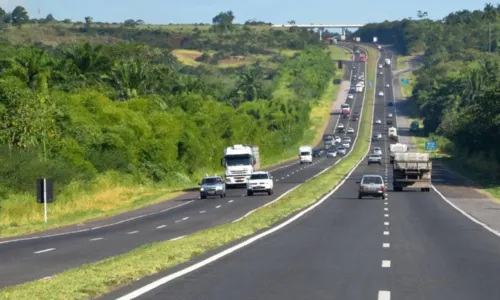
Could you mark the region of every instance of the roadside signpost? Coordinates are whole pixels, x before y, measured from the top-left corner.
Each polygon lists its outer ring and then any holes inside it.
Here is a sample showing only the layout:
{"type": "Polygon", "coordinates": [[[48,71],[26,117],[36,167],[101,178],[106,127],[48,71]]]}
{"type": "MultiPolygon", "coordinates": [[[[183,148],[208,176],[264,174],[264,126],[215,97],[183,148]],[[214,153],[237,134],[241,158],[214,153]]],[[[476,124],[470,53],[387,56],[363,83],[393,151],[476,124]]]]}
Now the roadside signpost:
{"type": "Polygon", "coordinates": [[[42,179],[38,179],[37,182],[37,203],[44,204],[44,220],[46,224],[48,220],[47,204],[49,203],[53,203],[54,199],[53,186],[53,182],[49,179],[44,178],[42,179]]]}
{"type": "Polygon", "coordinates": [[[425,144],[425,150],[428,151],[436,151],[437,149],[437,142],[433,141],[426,141],[425,144]]]}
{"type": "Polygon", "coordinates": [[[369,87],[372,87],[373,84],[370,80],[368,83],[369,87]]]}

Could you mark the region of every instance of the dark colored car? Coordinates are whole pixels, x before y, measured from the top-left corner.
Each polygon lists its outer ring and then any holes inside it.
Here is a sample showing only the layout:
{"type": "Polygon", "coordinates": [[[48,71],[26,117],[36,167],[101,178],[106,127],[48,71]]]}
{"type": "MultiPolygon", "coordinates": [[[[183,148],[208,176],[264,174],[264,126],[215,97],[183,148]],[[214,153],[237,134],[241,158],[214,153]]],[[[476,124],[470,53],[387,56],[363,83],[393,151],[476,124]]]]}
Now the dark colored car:
{"type": "Polygon", "coordinates": [[[358,112],[354,112],[352,116],[352,120],[354,121],[358,121],[359,119],[360,114],[358,112]]]}

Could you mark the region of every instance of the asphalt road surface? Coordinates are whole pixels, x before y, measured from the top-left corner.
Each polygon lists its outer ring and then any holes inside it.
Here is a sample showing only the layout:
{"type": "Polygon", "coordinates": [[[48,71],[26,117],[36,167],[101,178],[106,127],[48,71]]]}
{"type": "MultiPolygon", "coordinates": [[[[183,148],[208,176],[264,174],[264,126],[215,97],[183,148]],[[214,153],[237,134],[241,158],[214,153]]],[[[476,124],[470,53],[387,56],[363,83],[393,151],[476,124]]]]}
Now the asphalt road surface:
{"type": "MultiPolygon", "coordinates": [[[[385,125],[374,125],[374,130],[383,132],[385,139],[373,143],[371,147],[380,146],[384,151],[386,162],[380,166],[367,164],[366,158],[340,188],[320,206],[289,226],[215,262],[167,283],[141,295],[136,299],[203,299],[208,300],[231,299],[247,300],[306,299],[367,299],[442,300],[500,299],[500,240],[496,236],[469,220],[442,200],[437,193],[405,190],[401,192],[393,192],[391,171],[386,152],[389,147],[385,125]],[[389,182],[388,200],[366,197],[358,201],[356,181],[363,175],[369,173],[382,174],[389,182]]],[[[385,103],[393,97],[391,72],[387,67],[377,79],[376,93],[383,89],[384,97],[376,96],[375,117],[383,120],[394,110],[385,103]]],[[[103,298],[114,299],[149,283],[145,279],[103,298]]],[[[386,50],[384,55],[392,55],[386,50]]]]}
{"type": "MultiPolygon", "coordinates": [[[[234,189],[228,190],[226,198],[211,198],[203,200],[198,199],[198,193],[190,193],[176,201],[180,206],[165,211],[112,226],[97,228],[91,230],[64,235],[4,243],[0,242],[0,288],[54,275],[70,268],[97,261],[124,253],[151,242],[162,241],[178,238],[195,232],[204,229],[239,219],[249,212],[279,197],[289,190],[293,188],[332,165],[339,158],[328,158],[324,156],[315,159],[313,164],[309,165],[294,164],[272,171],[275,182],[274,195],[246,197],[246,189],[234,189]]],[[[354,111],[360,112],[364,93],[356,93],[354,99],[346,99],[354,111]]],[[[325,133],[334,133],[339,118],[338,115],[332,115],[325,133]]],[[[352,74],[366,73],[365,65],[356,58],[352,74]]],[[[354,127],[357,133],[358,122],[340,119],[348,127],[354,127]]],[[[356,134],[349,134],[354,142],[356,134]]]]}

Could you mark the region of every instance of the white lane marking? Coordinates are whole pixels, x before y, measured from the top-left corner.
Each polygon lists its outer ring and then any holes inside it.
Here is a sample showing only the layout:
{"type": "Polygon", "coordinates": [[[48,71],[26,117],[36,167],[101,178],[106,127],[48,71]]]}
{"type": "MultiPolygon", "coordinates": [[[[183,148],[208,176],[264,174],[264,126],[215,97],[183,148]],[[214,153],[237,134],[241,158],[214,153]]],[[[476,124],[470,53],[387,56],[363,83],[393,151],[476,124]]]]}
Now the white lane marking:
{"type": "Polygon", "coordinates": [[[123,220],[114,223],[108,224],[103,225],[91,228],[55,234],[25,238],[22,238],[4,241],[0,241],[0,244],[4,244],[22,241],[40,239],[67,235],[96,230],[99,229],[117,225],[138,219],[161,213],[178,208],[180,207],[194,202],[196,200],[191,200],[173,207],[168,208],[160,211],[142,215],[123,220]]]}
{"type": "Polygon", "coordinates": [[[206,212],[206,211],[203,210],[198,213],[202,214],[206,212]]]}
{"type": "Polygon", "coordinates": [[[45,277],[44,277],[40,280],[47,280],[52,278],[52,276],[47,276],[45,277]]]}
{"type": "Polygon", "coordinates": [[[390,247],[390,243],[383,243],[382,247],[383,245],[383,248],[389,248],[390,247]]]}
{"type": "Polygon", "coordinates": [[[388,218],[389,216],[389,214],[384,214],[384,217],[388,218]]]}
{"type": "Polygon", "coordinates": [[[289,177],[291,175],[287,174],[286,177],[289,177]]]}
{"type": "Polygon", "coordinates": [[[486,224],[480,221],[463,210],[454,204],[450,201],[439,191],[437,189],[434,185],[431,184],[432,189],[445,201],[451,206],[472,221],[477,224],[481,226],[490,232],[499,237],[500,237],[500,232],[492,228],[486,224]]]}
{"type": "Polygon", "coordinates": [[[387,201],[386,203],[385,201],[384,205],[388,205],[387,201]]]}
{"type": "Polygon", "coordinates": [[[166,227],[168,225],[161,225],[157,227],[157,229],[161,229],[166,227]]]}
{"type": "Polygon", "coordinates": [[[176,220],[175,223],[178,223],[182,221],[183,220],[176,220]]]}
{"type": "Polygon", "coordinates": [[[56,249],[54,248],[48,248],[50,249],[46,249],[34,252],[34,254],[39,254],[52,251],[56,249]]]}
{"type": "Polygon", "coordinates": [[[382,260],[382,267],[385,268],[390,268],[391,266],[391,261],[389,260],[382,260]]]}
{"type": "Polygon", "coordinates": [[[386,226],[389,226],[389,222],[384,222],[385,227],[386,226]]]}
{"type": "MultiPolygon", "coordinates": [[[[215,261],[263,238],[287,226],[322,204],[332,195],[347,181],[358,166],[362,163],[369,153],[369,146],[365,154],[337,186],[335,186],[332,190],[319,200],[313,204],[299,212],[294,216],[276,226],[269,229],[246,240],[206,259],[195,264],[159,279],[117,299],[118,300],[130,300],[138,297],[168,282],[205,266],[215,261]]],[[[366,63],[365,65],[365,73],[366,71],[366,63]]]]}
{"type": "Polygon", "coordinates": [[[95,241],[102,240],[104,239],[100,237],[98,238],[93,238],[88,241],[95,241]]]}
{"type": "Polygon", "coordinates": [[[174,238],[173,238],[167,241],[174,241],[182,239],[186,237],[187,236],[182,236],[174,238]]]}
{"type": "Polygon", "coordinates": [[[284,177],[280,178],[283,180],[284,180],[284,177]]]}
{"type": "Polygon", "coordinates": [[[188,220],[189,218],[190,217],[186,217],[182,218],[182,221],[188,220]]]}
{"type": "Polygon", "coordinates": [[[384,211],[388,211],[389,209],[388,208],[384,208],[384,211]]]}
{"type": "Polygon", "coordinates": [[[219,205],[215,207],[217,209],[221,207],[221,205],[219,205]]]}
{"type": "Polygon", "coordinates": [[[228,203],[230,203],[234,202],[234,200],[229,200],[228,203]]]}
{"type": "Polygon", "coordinates": [[[389,235],[389,231],[384,231],[383,234],[385,235],[389,235]]]}
{"type": "Polygon", "coordinates": [[[382,291],[382,290],[378,292],[378,295],[377,300],[390,300],[391,298],[391,292],[389,291],[382,291]]]}
{"type": "Polygon", "coordinates": [[[137,233],[140,231],[133,231],[131,232],[125,233],[130,235],[133,234],[137,233]]]}

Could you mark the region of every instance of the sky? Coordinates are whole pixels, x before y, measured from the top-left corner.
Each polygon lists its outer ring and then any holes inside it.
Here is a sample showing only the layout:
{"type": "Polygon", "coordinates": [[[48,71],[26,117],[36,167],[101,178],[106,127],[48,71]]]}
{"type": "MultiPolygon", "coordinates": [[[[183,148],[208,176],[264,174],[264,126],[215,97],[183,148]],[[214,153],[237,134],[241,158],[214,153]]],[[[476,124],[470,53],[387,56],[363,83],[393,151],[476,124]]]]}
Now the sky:
{"type": "Polygon", "coordinates": [[[243,23],[247,20],[254,19],[270,22],[274,24],[284,24],[293,19],[298,24],[322,23],[327,24],[355,24],[373,22],[381,22],[385,20],[396,20],[408,17],[416,18],[418,10],[428,12],[428,17],[432,19],[440,19],[451,12],[464,9],[474,10],[483,8],[486,0],[422,0],[418,1],[388,0],[381,1],[365,0],[330,1],[324,0],[309,1],[289,0],[254,0],[250,1],[210,0],[75,0],[0,0],[0,7],[7,11],[11,11],[15,6],[20,5],[25,7],[31,17],[44,17],[51,12],[57,20],[69,18],[75,21],[84,21],[85,16],[92,16],[94,21],[109,22],[122,22],[127,19],[141,19],[150,24],[187,23],[211,23],[212,18],[222,11],[232,10],[236,18],[234,23],[243,23]]]}

